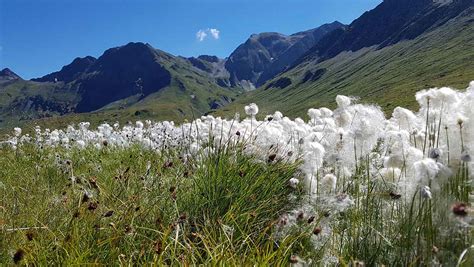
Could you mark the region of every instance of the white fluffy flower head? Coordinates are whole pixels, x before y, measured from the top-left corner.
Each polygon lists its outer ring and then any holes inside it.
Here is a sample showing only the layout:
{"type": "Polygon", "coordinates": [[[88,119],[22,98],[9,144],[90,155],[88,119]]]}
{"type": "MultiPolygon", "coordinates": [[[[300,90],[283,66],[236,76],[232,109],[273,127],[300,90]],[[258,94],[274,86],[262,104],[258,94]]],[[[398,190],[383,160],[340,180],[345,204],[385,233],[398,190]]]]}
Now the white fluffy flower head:
{"type": "Polygon", "coordinates": [[[296,188],[298,186],[299,182],[300,181],[296,178],[291,178],[289,181],[289,186],[292,188],[296,188]]]}
{"type": "Polygon", "coordinates": [[[254,103],[252,103],[244,107],[245,110],[245,113],[249,116],[254,116],[258,114],[259,110],[258,106],[254,103]]]}

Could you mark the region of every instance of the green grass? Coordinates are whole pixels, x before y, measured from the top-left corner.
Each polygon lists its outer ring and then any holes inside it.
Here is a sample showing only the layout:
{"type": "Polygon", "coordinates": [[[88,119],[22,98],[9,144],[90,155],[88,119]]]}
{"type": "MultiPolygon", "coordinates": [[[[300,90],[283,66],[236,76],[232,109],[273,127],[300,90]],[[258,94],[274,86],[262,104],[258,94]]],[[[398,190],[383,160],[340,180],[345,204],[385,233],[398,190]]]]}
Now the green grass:
{"type": "Polygon", "coordinates": [[[96,150],[91,148],[85,150],[43,149],[28,147],[18,151],[1,150],[0,191],[0,262],[7,264],[13,263],[12,255],[19,250],[24,251],[23,264],[53,265],[129,263],[140,264],[151,262],[176,265],[187,264],[284,264],[298,247],[301,236],[290,236],[278,245],[273,237],[272,226],[280,214],[295,206],[302,191],[290,189],[286,184],[296,170],[296,165],[280,162],[269,165],[256,163],[254,158],[242,155],[238,146],[230,150],[222,150],[200,161],[192,159],[184,163],[177,150],[162,151],[158,153],[135,147],[123,150],[115,149],[96,150]],[[90,199],[84,197],[85,190],[93,194],[90,199]],[[294,201],[287,197],[295,194],[294,201]],[[72,176],[76,177],[76,182],[71,181],[72,176]],[[152,167],[147,171],[147,163],[152,167]]]}
{"type": "Polygon", "coordinates": [[[474,233],[469,223],[473,218],[470,210],[467,215],[455,215],[450,208],[455,202],[471,203],[472,188],[468,182],[469,173],[468,164],[461,165],[453,177],[441,183],[441,190],[434,192],[434,199],[422,199],[418,188],[413,196],[397,196],[390,185],[378,177],[372,177],[366,166],[374,166],[368,158],[359,158],[357,172],[349,178],[340,174],[335,196],[333,204],[328,204],[327,197],[321,195],[316,199],[308,200],[305,187],[289,188],[288,179],[302,175],[298,170],[300,162],[290,163],[282,159],[265,163],[243,152],[245,145],[241,143],[224,147],[215,146],[212,153],[201,152],[191,157],[183,157],[188,148],[182,147],[153,151],[137,146],[122,149],[107,147],[101,151],[89,146],[85,150],[43,147],[27,145],[15,150],[0,148],[0,262],[7,264],[18,263],[40,265],[128,264],[187,265],[287,265],[296,259],[314,265],[338,263],[344,267],[362,261],[368,266],[410,266],[431,265],[437,262],[450,267],[460,260],[462,266],[471,266],[474,262],[474,250],[468,249],[474,243],[474,233]],[[353,199],[353,206],[341,209],[339,205],[347,195],[353,199]],[[294,214],[296,222],[286,225],[281,218],[286,214],[294,214]]]}

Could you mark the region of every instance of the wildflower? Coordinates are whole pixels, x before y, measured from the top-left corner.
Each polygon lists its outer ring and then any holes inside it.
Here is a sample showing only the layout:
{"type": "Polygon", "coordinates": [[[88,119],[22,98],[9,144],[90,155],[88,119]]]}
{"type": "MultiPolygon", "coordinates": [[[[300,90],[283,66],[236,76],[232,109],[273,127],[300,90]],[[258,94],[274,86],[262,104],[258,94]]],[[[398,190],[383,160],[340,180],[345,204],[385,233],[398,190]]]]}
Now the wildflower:
{"type": "Polygon", "coordinates": [[[279,121],[283,118],[283,114],[281,112],[277,111],[273,114],[273,118],[275,121],[279,121]]]}
{"type": "Polygon", "coordinates": [[[28,241],[32,241],[34,238],[34,233],[30,231],[28,231],[25,236],[26,236],[26,237],[28,241]]]}
{"type": "Polygon", "coordinates": [[[125,234],[132,234],[133,233],[133,229],[130,225],[126,225],[125,228],[125,234]]]}
{"type": "Polygon", "coordinates": [[[290,260],[289,259],[290,263],[295,264],[299,262],[299,257],[295,255],[291,255],[290,260]]]}
{"type": "Polygon", "coordinates": [[[402,168],[404,163],[403,156],[399,154],[393,154],[391,155],[385,159],[384,166],[387,168],[402,168]]]}
{"type": "Polygon", "coordinates": [[[430,190],[430,187],[426,186],[423,186],[421,189],[421,194],[422,198],[427,199],[432,199],[432,194],[430,190]]]}
{"type": "Polygon", "coordinates": [[[325,118],[332,117],[333,115],[333,111],[330,110],[330,109],[323,107],[319,109],[321,113],[321,116],[325,118]]]}
{"type": "Polygon", "coordinates": [[[296,178],[291,178],[289,181],[289,186],[294,189],[297,188],[298,184],[299,184],[299,180],[296,178]]]}
{"type": "Polygon", "coordinates": [[[245,106],[245,112],[248,116],[252,116],[253,118],[257,113],[258,115],[259,110],[258,106],[254,103],[250,103],[252,104],[245,106]]]}
{"type": "Polygon", "coordinates": [[[415,169],[415,173],[418,179],[423,182],[434,179],[440,170],[438,164],[432,159],[424,159],[414,163],[413,165],[415,169]]]}
{"type": "Polygon", "coordinates": [[[429,151],[429,158],[436,160],[438,160],[442,155],[442,150],[438,148],[431,148],[429,151]]]}
{"type": "Polygon", "coordinates": [[[104,217],[111,217],[113,215],[114,211],[112,210],[110,210],[106,212],[103,216],[104,217]]]}
{"type": "Polygon", "coordinates": [[[179,217],[179,223],[184,223],[185,222],[187,218],[187,214],[186,213],[182,213],[179,217]]]}
{"type": "Polygon", "coordinates": [[[88,202],[90,198],[92,195],[87,191],[85,191],[82,198],[81,202],[84,203],[88,202]]]}
{"type": "Polygon", "coordinates": [[[163,166],[163,168],[169,168],[173,167],[173,162],[171,161],[166,161],[163,166]]]}
{"type": "Polygon", "coordinates": [[[336,100],[338,107],[343,108],[348,107],[351,103],[351,98],[350,98],[346,96],[341,95],[337,95],[336,98],[336,100]]]}
{"type": "Polygon", "coordinates": [[[393,192],[390,192],[389,194],[392,199],[397,200],[395,199],[399,199],[401,198],[401,194],[393,192]]]}
{"type": "Polygon", "coordinates": [[[234,120],[238,122],[239,120],[240,122],[240,113],[236,112],[234,115],[234,120]]]}
{"type": "Polygon", "coordinates": [[[320,117],[321,117],[322,114],[320,110],[316,109],[309,109],[308,112],[308,116],[312,119],[314,120],[320,117]]]}
{"type": "Polygon", "coordinates": [[[19,137],[21,135],[22,131],[22,129],[18,127],[15,127],[14,130],[14,135],[15,137],[19,137]]]}
{"type": "Polygon", "coordinates": [[[464,150],[461,154],[461,161],[464,162],[469,162],[471,161],[471,157],[469,153],[467,152],[469,151],[464,150]]]}
{"type": "Polygon", "coordinates": [[[269,163],[274,161],[277,155],[275,154],[271,154],[270,156],[269,154],[268,161],[269,163]]]}
{"type": "Polygon", "coordinates": [[[25,251],[24,250],[20,248],[21,249],[19,249],[14,253],[13,257],[13,261],[16,265],[17,264],[21,261],[22,261],[25,255],[25,251]]]}
{"type": "Polygon", "coordinates": [[[327,174],[322,178],[321,182],[323,190],[325,190],[328,192],[334,191],[336,190],[336,186],[337,178],[334,174],[327,174]]]}
{"type": "Polygon", "coordinates": [[[278,225],[281,227],[282,227],[288,224],[289,220],[287,215],[284,215],[280,217],[278,221],[278,225]]]}
{"type": "Polygon", "coordinates": [[[98,205],[98,203],[96,202],[90,202],[88,206],[88,210],[91,211],[93,211],[97,209],[98,205]]]}
{"type": "Polygon", "coordinates": [[[85,141],[81,140],[77,140],[76,143],[79,148],[82,149],[86,147],[86,145],[85,141]]]}
{"type": "Polygon", "coordinates": [[[391,168],[385,168],[381,169],[380,173],[386,182],[394,182],[398,180],[396,179],[399,179],[401,175],[401,171],[399,168],[395,168],[389,167],[391,168]]]}
{"type": "Polygon", "coordinates": [[[313,234],[315,235],[319,235],[322,231],[321,227],[317,226],[313,229],[313,234]]]}
{"type": "Polygon", "coordinates": [[[89,180],[89,184],[90,184],[92,188],[96,188],[96,189],[98,188],[97,183],[97,178],[93,176],[94,177],[90,177],[89,180]]]}
{"type": "Polygon", "coordinates": [[[468,213],[468,205],[465,203],[457,203],[452,206],[452,212],[457,216],[463,217],[467,215],[468,213]]]}
{"type": "Polygon", "coordinates": [[[304,219],[305,215],[306,214],[302,211],[299,211],[297,214],[297,220],[300,221],[304,219]]]}

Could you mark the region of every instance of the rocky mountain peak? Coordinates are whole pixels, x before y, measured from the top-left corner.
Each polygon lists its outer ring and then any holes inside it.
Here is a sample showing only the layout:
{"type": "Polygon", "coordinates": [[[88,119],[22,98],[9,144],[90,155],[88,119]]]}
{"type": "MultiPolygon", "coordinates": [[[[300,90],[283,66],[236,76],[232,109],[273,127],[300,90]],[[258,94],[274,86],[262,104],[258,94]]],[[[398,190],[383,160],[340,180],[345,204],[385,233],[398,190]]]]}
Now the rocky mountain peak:
{"type": "Polygon", "coordinates": [[[21,77],[8,68],[4,68],[4,69],[0,71],[0,80],[14,80],[21,79],[21,77]]]}

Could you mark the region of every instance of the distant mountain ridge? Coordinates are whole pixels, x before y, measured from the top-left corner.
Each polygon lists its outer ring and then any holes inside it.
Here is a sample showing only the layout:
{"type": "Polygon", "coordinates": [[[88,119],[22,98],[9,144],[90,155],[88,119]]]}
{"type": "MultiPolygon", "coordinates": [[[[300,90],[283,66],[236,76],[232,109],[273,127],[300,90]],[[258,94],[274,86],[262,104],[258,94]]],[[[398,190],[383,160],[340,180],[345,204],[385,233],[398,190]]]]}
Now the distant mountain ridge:
{"type": "Polygon", "coordinates": [[[355,96],[371,103],[376,103],[388,111],[398,106],[416,108],[417,104],[411,96],[419,90],[435,87],[450,86],[461,89],[466,87],[474,77],[474,0],[433,1],[429,0],[385,0],[374,9],[365,13],[345,28],[335,30],[325,36],[303,56],[284,72],[277,75],[258,89],[241,97],[235,102],[222,110],[219,114],[239,109],[250,101],[258,104],[263,113],[279,110],[291,116],[304,116],[309,108],[325,105],[334,108],[334,98],[339,94],[355,96]]]}
{"type": "Polygon", "coordinates": [[[87,56],[83,58],[79,58],[74,59],[71,63],[65,66],[59,71],[49,74],[39,78],[33,78],[32,81],[43,82],[53,82],[57,81],[70,82],[76,79],[83,73],[92,65],[96,62],[97,59],[91,56],[87,56]]]}
{"type": "Polygon", "coordinates": [[[307,51],[305,58],[300,58],[299,63],[310,58],[319,58],[323,60],[331,58],[344,51],[356,51],[362,48],[377,45],[381,48],[397,43],[403,40],[411,40],[419,36],[428,30],[442,25],[462,12],[474,4],[474,0],[456,0],[444,1],[422,0],[384,0],[382,3],[372,10],[366,12],[344,29],[338,29],[323,37],[320,42],[307,51]]]}
{"type": "MultiPolygon", "coordinates": [[[[238,93],[238,89],[227,88],[219,86],[216,79],[204,71],[197,68],[187,59],[175,56],[154,48],[151,45],[137,42],[106,50],[99,58],[89,57],[77,58],[60,70],[30,81],[21,81],[0,85],[0,121],[27,120],[76,113],[104,112],[112,114],[116,117],[133,116],[150,116],[175,119],[190,118],[195,114],[202,114],[233,101],[238,93]]],[[[214,57],[201,57],[207,60],[216,61],[214,57]]]]}
{"type": "Polygon", "coordinates": [[[230,80],[232,85],[242,85],[242,81],[246,81],[248,84],[257,86],[261,85],[266,81],[285,69],[317,43],[323,37],[330,32],[345,27],[342,23],[336,21],[332,23],[323,25],[317,28],[287,36],[279,33],[270,32],[257,34],[253,34],[247,41],[239,46],[229,57],[225,65],[226,68],[230,74],[230,80]]]}
{"type": "Polygon", "coordinates": [[[307,108],[330,103],[337,94],[355,95],[378,103],[385,107],[397,105],[411,105],[405,97],[417,90],[437,85],[464,85],[467,80],[474,79],[474,48],[474,0],[385,0],[375,8],[363,14],[348,26],[337,21],[309,30],[288,35],[272,32],[253,34],[226,58],[207,55],[187,58],[170,54],[143,43],[131,43],[106,50],[99,58],[89,56],[75,59],[60,70],[29,81],[23,80],[8,68],[0,72],[0,126],[10,123],[70,114],[83,114],[99,119],[132,119],[147,118],[180,120],[214,112],[227,115],[241,109],[241,105],[254,102],[260,105],[262,112],[278,109],[292,115],[303,115],[307,108]]]}

